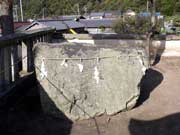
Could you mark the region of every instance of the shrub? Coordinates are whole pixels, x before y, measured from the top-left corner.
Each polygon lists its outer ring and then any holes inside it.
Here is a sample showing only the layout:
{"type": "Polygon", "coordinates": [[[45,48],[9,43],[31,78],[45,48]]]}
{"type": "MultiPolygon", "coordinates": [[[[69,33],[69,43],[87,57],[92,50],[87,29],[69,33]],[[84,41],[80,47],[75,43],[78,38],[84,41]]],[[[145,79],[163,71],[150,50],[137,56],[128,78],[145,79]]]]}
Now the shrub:
{"type": "Polygon", "coordinates": [[[105,26],[101,25],[100,27],[99,25],[99,29],[103,32],[105,31],[105,26]]]}
{"type": "Polygon", "coordinates": [[[173,25],[176,27],[180,27],[180,17],[175,17],[173,20],[173,25]]]}
{"type": "Polygon", "coordinates": [[[114,31],[119,34],[144,34],[150,30],[151,25],[151,21],[150,17],[143,17],[137,16],[135,17],[128,17],[120,18],[114,22],[113,27],[114,31]]]}

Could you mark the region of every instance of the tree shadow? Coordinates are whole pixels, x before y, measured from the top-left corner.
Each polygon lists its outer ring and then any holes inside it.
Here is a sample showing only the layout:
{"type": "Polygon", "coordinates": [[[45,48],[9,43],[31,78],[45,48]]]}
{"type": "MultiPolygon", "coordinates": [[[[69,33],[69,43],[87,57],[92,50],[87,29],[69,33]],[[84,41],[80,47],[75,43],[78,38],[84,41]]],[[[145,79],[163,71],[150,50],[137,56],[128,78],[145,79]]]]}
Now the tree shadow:
{"type": "MultiPolygon", "coordinates": [[[[71,132],[71,130],[73,122],[66,117],[60,110],[58,110],[60,115],[59,116],[61,117],[54,117],[53,115],[44,113],[44,112],[41,105],[40,98],[39,86],[36,80],[36,78],[32,78],[35,82],[32,83],[28,76],[27,80],[24,80],[21,84],[23,83],[23,87],[22,85],[16,86],[16,94],[12,93],[13,97],[11,96],[7,97],[9,101],[7,106],[7,99],[3,107],[1,105],[0,112],[0,118],[2,118],[0,124],[0,132],[4,134],[5,135],[69,135],[71,132]],[[22,94],[18,94],[23,92],[22,91],[26,92],[22,94]],[[32,86],[28,87],[30,83],[31,85],[32,86]],[[21,96],[16,96],[19,95],[21,96]]],[[[51,102],[51,107],[56,108],[55,104],[53,102],[48,96],[49,95],[45,95],[48,100],[48,102],[51,102]]]]}
{"type": "Polygon", "coordinates": [[[135,119],[131,119],[129,125],[129,130],[131,135],[180,135],[180,129],[179,131],[180,125],[180,113],[175,113],[177,114],[172,114],[162,118],[154,120],[148,121],[139,120],[135,119]]]}
{"type": "Polygon", "coordinates": [[[137,102],[136,107],[137,107],[144,103],[149,97],[151,92],[162,82],[164,78],[162,74],[162,73],[159,72],[151,68],[147,70],[145,76],[143,76],[139,85],[140,89],[140,96],[137,102]]]}

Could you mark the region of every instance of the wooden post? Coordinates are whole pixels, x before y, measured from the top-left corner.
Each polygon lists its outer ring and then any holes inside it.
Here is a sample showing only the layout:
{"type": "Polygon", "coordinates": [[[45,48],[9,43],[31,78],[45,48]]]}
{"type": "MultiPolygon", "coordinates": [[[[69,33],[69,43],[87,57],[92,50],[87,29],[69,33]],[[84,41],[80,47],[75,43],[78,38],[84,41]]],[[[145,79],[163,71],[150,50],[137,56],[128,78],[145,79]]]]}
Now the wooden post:
{"type": "Polygon", "coordinates": [[[12,80],[12,74],[11,59],[11,47],[8,47],[4,48],[4,70],[5,70],[4,74],[5,82],[4,81],[5,85],[7,85],[7,86],[11,84],[12,80]]]}
{"type": "Polygon", "coordinates": [[[48,41],[46,42],[51,43],[52,41],[52,33],[48,33],[47,38],[48,36],[48,41]]]}
{"type": "Polygon", "coordinates": [[[23,71],[29,72],[33,72],[34,70],[34,64],[33,49],[32,51],[33,45],[33,39],[29,39],[27,40],[23,42],[25,43],[22,43],[22,51],[23,65],[23,71]]]}
{"type": "Polygon", "coordinates": [[[46,32],[45,38],[45,42],[48,42],[48,34],[46,32]]]}
{"type": "Polygon", "coordinates": [[[43,41],[42,39],[42,42],[45,42],[45,34],[43,34],[42,37],[43,41]]]}
{"type": "Polygon", "coordinates": [[[28,41],[24,41],[23,43],[22,41],[22,70],[26,72],[28,71],[27,66],[27,44],[26,46],[27,42],[28,41]]]}
{"type": "Polygon", "coordinates": [[[13,78],[12,77],[13,81],[17,81],[19,78],[19,67],[18,63],[19,65],[18,60],[18,43],[15,43],[16,46],[13,46],[12,49],[12,57],[11,55],[12,61],[12,76],[13,78]]]}
{"type": "Polygon", "coordinates": [[[33,50],[32,51],[33,45],[33,40],[31,39],[29,39],[26,44],[27,46],[27,71],[29,72],[33,72],[34,70],[34,63],[33,50]]]}
{"type": "Polygon", "coordinates": [[[4,71],[3,73],[4,69],[4,54],[3,53],[4,51],[1,47],[0,50],[0,92],[3,88],[4,78],[4,71]]]}

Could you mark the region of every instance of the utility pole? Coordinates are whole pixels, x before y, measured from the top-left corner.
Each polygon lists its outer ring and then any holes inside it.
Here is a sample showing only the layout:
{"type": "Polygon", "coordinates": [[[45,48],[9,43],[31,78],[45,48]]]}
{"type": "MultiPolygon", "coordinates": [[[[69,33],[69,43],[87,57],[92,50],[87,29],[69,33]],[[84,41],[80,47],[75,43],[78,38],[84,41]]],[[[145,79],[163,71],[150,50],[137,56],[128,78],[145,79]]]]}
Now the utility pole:
{"type": "Polygon", "coordinates": [[[17,23],[18,21],[18,12],[17,9],[18,11],[18,6],[16,5],[14,5],[13,11],[14,19],[17,23]]]}
{"type": "Polygon", "coordinates": [[[87,8],[88,7],[84,6],[84,13],[86,17],[87,15],[87,8]]]}
{"type": "Polygon", "coordinates": [[[148,14],[149,10],[149,0],[147,0],[147,8],[146,9],[148,14]]]}
{"type": "Polygon", "coordinates": [[[147,43],[148,45],[146,46],[147,54],[149,57],[149,67],[155,59],[155,53],[152,48],[152,37],[154,33],[156,24],[156,3],[155,5],[156,0],[148,0],[148,8],[150,4],[151,19],[151,27],[149,33],[148,31],[147,39],[147,43]]]}
{"type": "Polygon", "coordinates": [[[79,16],[80,14],[80,12],[79,3],[77,3],[77,12],[79,16]]]}
{"type": "Polygon", "coordinates": [[[147,0],[147,11],[149,11],[149,7],[150,7],[151,17],[151,21],[152,27],[155,27],[156,23],[156,0],[147,0]]]}
{"type": "Polygon", "coordinates": [[[22,0],[20,0],[20,5],[21,17],[21,21],[23,22],[24,21],[23,12],[22,4],[22,0]]]}
{"type": "Polygon", "coordinates": [[[151,19],[153,29],[154,28],[156,24],[156,0],[152,0],[152,18],[151,19]]]}
{"type": "Polygon", "coordinates": [[[42,13],[42,18],[44,21],[45,17],[45,8],[43,6],[42,13]]]}

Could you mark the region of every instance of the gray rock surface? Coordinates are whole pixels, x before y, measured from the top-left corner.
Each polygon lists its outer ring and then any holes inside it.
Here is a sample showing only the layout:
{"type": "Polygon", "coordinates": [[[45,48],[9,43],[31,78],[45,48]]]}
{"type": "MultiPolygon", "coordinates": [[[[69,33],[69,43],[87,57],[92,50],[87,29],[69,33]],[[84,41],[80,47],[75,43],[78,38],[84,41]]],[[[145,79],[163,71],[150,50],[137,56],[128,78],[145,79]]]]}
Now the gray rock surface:
{"type": "Polygon", "coordinates": [[[58,116],[61,110],[69,119],[74,120],[79,120],[86,119],[106,113],[106,114],[111,115],[115,114],[123,110],[131,109],[135,105],[138,98],[140,94],[140,89],[138,86],[144,74],[144,72],[147,67],[147,59],[144,48],[142,46],[138,46],[134,47],[126,45],[122,46],[118,45],[112,45],[114,46],[103,44],[96,45],[80,44],[76,44],[65,43],[61,44],[38,44],[35,48],[35,59],[36,71],[37,77],[41,85],[40,89],[42,106],[45,112],[52,113],[58,116]],[[91,58],[85,60],[83,58],[91,58]]]}

